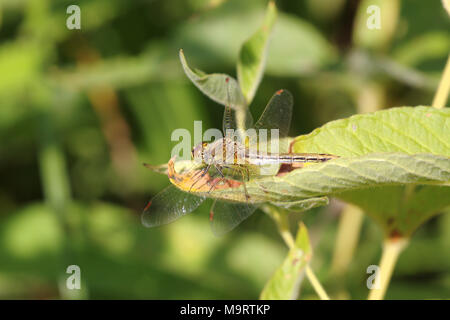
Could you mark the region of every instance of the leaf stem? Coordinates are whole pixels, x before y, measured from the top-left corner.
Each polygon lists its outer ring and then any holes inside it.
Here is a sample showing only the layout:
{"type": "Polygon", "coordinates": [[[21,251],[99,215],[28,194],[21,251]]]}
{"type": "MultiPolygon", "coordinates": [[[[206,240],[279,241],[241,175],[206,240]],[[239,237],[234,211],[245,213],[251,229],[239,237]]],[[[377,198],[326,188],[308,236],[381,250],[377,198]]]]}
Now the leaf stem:
{"type": "Polygon", "coordinates": [[[404,238],[397,238],[393,239],[387,239],[384,243],[382,255],[379,267],[379,272],[377,276],[380,284],[379,288],[375,289],[371,289],[368,298],[370,300],[381,300],[383,299],[390,281],[393,271],[399,255],[406,247],[408,243],[408,239],[404,238]]]}
{"type": "Polygon", "coordinates": [[[359,239],[359,236],[363,220],[363,213],[360,208],[350,204],[347,204],[344,208],[339,219],[338,233],[336,239],[336,244],[334,250],[330,273],[340,276],[345,274],[351,261],[359,239]]]}
{"type": "Polygon", "coordinates": [[[67,262],[73,260],[70,244],[70,237],[69,228],[67,224],[67,213],[71,200],[71,193],[69,180],[66,165],[66,160],[58,139],[58,133],[55,127],[54,119],[51,113],[51,109],[40,112],[38,131],[37,132],[40,143],[38,157],[41,182],[45,200],[53,214],[55,215],[61,229],[65,231],[64,236],[61,240],[63,249],[57,266],[58,274],[59,294],[62,299],[68,299],[73,298],[65,285],[66,275],[65,271],[69,263],[67,262]]]}
{"type": "Polygon", "coordinates": [[[444,69],[442,77],[435,95],[432,105],[434,108],[441,109],[445,107],[446,101],[447,101],[450,89],[450,56],[449,54],[446,65],[444,69]]]}
{"type": "Polygon", "coordinates": [[[283,214],[278,214],[278,219],[277,223],[279,232],[284,241],[288,247],[290,249],[294,248],[295,244],[295,241],[289,229],[289,223],[285,215],[283,214]]]}
{"type": "MultiPolygon", "coordinates": [[[[290,250],[295,247],[295,241],[289,229],[289,222],[286,214],[280,213],[276,208],[270,207],[265,207],[264,209],[275,221],[277,225],[279,233],[290,250]]],[[[316,293],[320,298],[322,300],[330,300],[329,297],[312,270],[308,264],[305,269],[306,276],[310,282],[316,293]]]]}
{"type": "Polygon", "coordinates": [[[317,278],[312,270],[309,265],[307,265],[305,271],[306,269],[306,275],[308,279],[313,287],[315,291],[322,301],[323,300],[330,300],[329,296],[328,295],[317,278]]]}

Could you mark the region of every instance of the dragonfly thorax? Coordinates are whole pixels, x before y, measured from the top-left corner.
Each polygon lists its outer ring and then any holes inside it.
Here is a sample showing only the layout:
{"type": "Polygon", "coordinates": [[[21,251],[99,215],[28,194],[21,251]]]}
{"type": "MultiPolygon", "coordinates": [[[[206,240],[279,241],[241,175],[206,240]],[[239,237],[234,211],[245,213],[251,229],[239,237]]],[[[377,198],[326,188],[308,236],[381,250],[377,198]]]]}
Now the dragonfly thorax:
{"type": "Polygon", "coordinates": [[[245,155],[245,147],[241,144],[236,141],[231,139],[223,138],[210,143],[203,142],[194,147],[192,151],[192,156],[194,160],[207,164],[223,165],[230,164],[236,164],[240,160],[244,159],[245,155]]]}

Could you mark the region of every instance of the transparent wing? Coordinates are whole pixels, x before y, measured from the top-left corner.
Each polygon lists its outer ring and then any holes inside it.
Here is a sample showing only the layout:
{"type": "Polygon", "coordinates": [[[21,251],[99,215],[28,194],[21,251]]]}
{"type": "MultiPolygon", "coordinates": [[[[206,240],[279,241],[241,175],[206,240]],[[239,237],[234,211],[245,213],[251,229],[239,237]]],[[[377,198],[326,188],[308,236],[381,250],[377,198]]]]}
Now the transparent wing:
{"type": "Polygon", "coordinates": [[[267,140],[261,139],[261,133],[258,134],[260,146],[258,148],[262,149],[267,142],[267,151],[276,153],[287,152],[287,140],[281,138],[287,137],[291,123],[293,103],[293,98],[289,91],[285,90],[278,90],[272,97],[259,119],[255,124],[254,128],[258,131],[262,129],[267,129],[267,140]],[[271,140],[276,140],[279,145],[278,150],[274,150],[269,143],[271,140]],[[279,134],[273,134],[271,129],[277,129],[279,134]]]}
{"type": "Polygon", "coordinates": [[[170,185],[151,199],[145,208],[141,218],[143,225],[147,227],[153,227],[170,223],[196,209],[206,198],[181,191],[177,187],[170,185]]]}
{"type": "Polygon", "coordinates": [[[253,124],[253,118],[250,113],[248,109],[244,110],[239,110],[237,111],[227,106],[225,108],[223,119],[223,131],[226,135],[227,130],[236,130],[241,127],[239,124],[240,122],[243,123],[243,129],[252,128],[253,124]]]}
{"type": "Polygon", "coordinates": [[[244,130],[253,126],[253,119],[246,105],[240,104],[239,106],[236,102],[240,94],[240,89],[236,81],[230,81],[230,79],[226,79],[226,85],[227,93],[226,102],[223,120],[223,131],[225,136],[229,136],[229,130],[233,130],[242,129],[244,130]]]}
{"type": "Polygon", "coordinates": [[[216,236],[220,236],[230,231],[251,215],[258,208],[250,203],[232,202],[218,201],[216,200],[213,204],[210,214],[211,228],[213,232],[216,236]]]}
{"type": "Polygon", "coordinates": [[[279,136],[283,137],[287,136],[290,126],[292,116],[293,98],[290,92],[286,90],[279,90],[274,94],[263,112],[258,120],[255,124],[254,129],[279,129],[279,136]]]}

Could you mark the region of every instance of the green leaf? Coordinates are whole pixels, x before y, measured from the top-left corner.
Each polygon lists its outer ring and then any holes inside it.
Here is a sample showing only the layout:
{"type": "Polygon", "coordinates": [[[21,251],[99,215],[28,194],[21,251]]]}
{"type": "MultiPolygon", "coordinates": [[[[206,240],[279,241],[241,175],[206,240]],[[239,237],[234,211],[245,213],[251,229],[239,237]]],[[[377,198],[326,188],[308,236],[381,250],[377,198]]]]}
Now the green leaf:
{"type": "Polygon", "coordinates": [[[281,201],[277,202],[278,201],[272,201],[271,203],[276,206],[279,207],[289,210],[289,211],[300,212],[306,211],[316,207],[321,206],[328,205],[329,201],[327,197],[313,197],[315,198],[303,199],[305,200],[289,201],[284,201],[286,202],[281,201]]]}
{"type": "MultiPolygon", "coordinates": [[[[427,154],[409,155],[401,153],[380,153],[351,158],[342,158],[328,161],[324,163],[311,165],[305,168],[299,169],[283,176],[269,176],[247,182],[246,185],[250,199],[254,202],[294,202],[304,199],[338,194],[344,192],[376,187],[395,186],[407,184],[424,184],[435,185],[440,184],[444,185],[450,181],[450,159],[446,156],[439,156],[427,154]]],[[[214,190],[207,195],[225,200],[245,201],[243,186],[238,187],[214,190]]]]}
{"type": "Polygon", "coordinates": [[[332,63],[336,60],[336,51],[331,45],[314,26],[294,15],[284,14],[280,12],[273,30],[268,56],[266,70],[266,74],[276,76],[292,76],[296,77],[310,73],[332,63]]]}
{"type": "Polygon", "coordinates": [[[236,80],[229,75],[216,73],[212,74],[206,74],[202,71],[198,70],[192,70],[188,65],[182,49],[179,53],[181,63],[184,70],[189,79],[197,86],[197,88],[214,101],[220,104],[225,105],[229,104],[235,109],[245,109],[246,107],[245,99],[236,80]]]}
{"type": "MultiPolygon", "coordinates": [[[[243,43],[259,28],[266,9],[260,1],[228,1],[195,19],[191,19],[186,23],[176,28],[172,41],[174,46],[184,49],[194,61],[202,61],[202,65],[213,67],[220,63],[233,67],[238,59],[238,53],[243,43]]],[[[333,62],[336,56],[336,52],[331,45],[316,27],[295,15],[278,12],[277,21],[273,28],[267,57],[266,74],[278,76],[298,76],[318,69],[333,62]]]]}
{"type": "Polygon", "coordinates": [[[346,201],[357,205],[365,211],[384,231],[385,235],[393,237],[398,236],[408,237],[422,224],[437,214],[450,205],[450,187],[409,184],[405,186],[398,186],[380,187],[363,190],[357,190],[343,193],[336,196],[346,201]]]}
{"type": "Polygon", "coordinates": [[[300,223],[294,247],[290,249],[288,255],[280,267],[275,272],[271,279],[266,284],[261,294],[260,299],[265,300],[279,300],[296,299],[298,294],[299,288],[305,272],[305,268],[310,260],[312,255],[307,228],[303,223],[300,223]]]}
{"type": "MultiPolygon", "coordinates": [[[[291,207],[296,210],[305,210],[312,207],[326,204],[325,196],[335,196],[360,206],[381,226],[387,236],[409,236],[424,222],[450,205],[450,146],[448,139],[450,132],[450,109],[436,109],[428,107],[400,107],[352,117],[331,122],[315,130],[310,134],[295,138],[291,145],[292,152],[301,153],[329,153],[342,157],[318,164],[309,164],[302,168],[281,176],[263,176],[245,183],[250,202],[257,203],[268,202],[286,208],[291,207]]],[[[170,179],[174,184],[184,191],[198,192],[199,195],[226,200],[246,202],[244,186],[240,184],[215,189],[209,192],[190,190],[184,179],[170,179]]]]}
{"type": "Polygon", "coordinates": [[[277,16],[277,11],[274,2],[270,1],[267,8],[266,15],[263,24],[258,31],[251,36],[243,45],[240,51],[237,67],[237,75],[240,86],[248,105],[252,101],[258,86],[262,78],[266,60],[269,37],[277,16]]]}
{"type": "Polygon", "coordinates": [[[34,204],[22,208],[10,215],[7,219],[3,220],[0,229],[0,234],[2,239],[1,250],[5,250],[11,254],[12,258],[27,259],[32,259],[44,254],[48,258],[52,258],[62,251],[65,234],[63,229],[56,216],[49,206],[40,204],[34,204]]]}
{"type": "Polygon", "coordinates": [[[406,42],[402,43],[393,51],[392,55],[395,60],[403,65],[418,67],[425,62],[435,59],[446,58],[450,49],[450,38],[448,32],[440,31],[435,31],[420,35],[406,42]]]}
{"type": "MultiPolygon", "coordinates": [[[[331,122],[307,135],[295,138],[291,148],[295,152],[329,153],[341,156],[341,158],[295,170],[283,176],[269,176],[247,182],[247,189],[251,200],[258,202],[268,201],[275,204],[281,202],[294,202],[309,199],[311,205],[315,198],[326,196],[336,196],[360,206],[381,226],[387,236],[398,234],[409,236],[419,225],[450,204],[450,144],[448,140],[450,133],[450,109],[440,110],[428,107],[400,107],[331,122]]],[[[210,196],[225,199],[243,201],[243,186],[212,191],[210,196]]]]}
{"type": "Polygon", "coordinates": [[[450,157],[450,143],[448,139],[450,132],[450,109],[443,109],[439,110],[434,108],[420,106],[418,107],[400,107],[384,110],[369,114],[355,115],[348,118],[330,122],[307,135],[300,136],[294,139],[292,146],[293,152],[311,152],[336,154],[342,157],[353,157],[366,154],[385,152],[400,152],[408,154],[428,153],[450,157]]]}
{"type": "Polygon", "coordinates": [[[8,97],[12,97],[15,95],[23,95],[23,92],[28,92],[33,85],[34,81],[38,81],[39,77],[39,72],[45,56],[44,52],[36,45],[28,41],[19,41],[15,42],[5,43],[0,47],[0,68],[3,74],[8,74],[8,77],[2,77],[0,80],[0,96],[2,100],[8,97]]]}
{"type": "MultiPolygon", "coordinates": [[[[450,205],[450,188],[441,186],[421,186],[417,184],[425,183],[420,177],[443,182],[449,182],[448,172],[450,151],[449,135],[450,131],[450,113],[448,109],[439,110],[424,107],[397,108],[366,115],[359,115],[346,119],[332,122],[316,130],[312,134],[296,138],[293,144],[293,150],[297,152],[324,152],[347,156],[351,156],[381,152],[403,152],[407,154],[427,153],[427,155],[414,155],[414,157],[386,155],[386,160],[392,161],[390,171],[383,171],[381,166],[373,163],[372,168],[376,170],[371,176],[379,182],[371,184],[368,174],[369,166],[359,173],[365,175],[361,182],[365,180],[372,189],[348,190],[336,195],[341,198],[359,206],[381,226],[387,235],[401,234],[407,237],[424,222],[444,208],[450,205]],[[389,180],[395,180],[404,185],[378,185],[383,179],[382,174],[389,180]]],[[[354,172],[362,166],[350,168],[354,172]]]]}

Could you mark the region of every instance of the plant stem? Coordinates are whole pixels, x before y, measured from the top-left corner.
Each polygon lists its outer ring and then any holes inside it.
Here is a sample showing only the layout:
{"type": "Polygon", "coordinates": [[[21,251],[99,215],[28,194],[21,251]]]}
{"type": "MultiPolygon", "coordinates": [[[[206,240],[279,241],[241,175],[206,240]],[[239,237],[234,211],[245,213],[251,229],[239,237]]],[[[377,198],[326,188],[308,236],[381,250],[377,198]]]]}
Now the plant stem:
{"type": "Polygon", "coordinates": [[[295,241],[289,229],[289,223],[285,215],[283,214],[278,214],[277,225],[278,223],[278,229],[280,233],[281,236],[288,247],[290,249],[294,248],[295,244],[295,241]]]}
{"type": "Polygon", "coordinates": [[[345,274],[351,261],[358,242],[363,219],[363,213],[360,208],[350,204],[347,204],[342,212],[339,220],[338,233],[336,239],[336,243],[333,255],[331,269],[331,273],[339,276],[345,274]]]}
{"type": "Polygon", "coordinates": [[[59,139],[55,117],[52,113],[52,108],[51,103],[44,100],[39,114],[37,135],[40,143],[38,157],[41,182],[45,200],[48,206],[55,216],[64,234],[61,240],[62,249],[61,256],[56,267],[58,270],[58,286],[60,298],[65,299],[78,299],[87,298],[87,289],[83,283],[83,290],[69,290],[66,286],[67,277],[66,268],[75,261],[76,264],[75,256],[71,245],[72,233],[68,223],[68,213],[72,200],[69,176],[64,152],[59,139]]]}
{"type": "Polygon", "coordinates": [[[406,247],[408,243],[408,239],[404,238],[396,238],[394,239],[387,239],[384,243],[382,255],[381,260],[379,266],[379,272],[377,276],[380,284],[379,288],[375,289],[371,289],[368,298],[370,300],[381,300],[383,299],[390,281],[393,271],[399,255],[406,247]]]}
{"type": "Polygon", "coordinates": [[[449,54],[447,61],[444,71],[433,101],[432,106],[435,108],[440,109],[445,107],[446,101],[447,101],[450,89],[450,56],[449,54]]]}
{"type": "MultiPolygon", "coordinates": [[[[39,120],[39,128],[38,135],[40,139],[40,145],[38,157],[42,188],[46,202],[58,221],[60,227],[63,231],[68,231],[66,216],[71,196],[64,154],[58,142],[54,121],[50,111],[46,110],[41,113],[39,120]]],[[[66,276],[65,271],[69,263],[70,250],[69,237],[68,233],[64,232],[64,236],[61,240],[63,249],[58,264],[58,283],[60,298],[65,299],[71,298],[66,294],[70,292],[64,287],[66,276]]]]}
{"type": "MultiPolygon", "coordinates": [[[[289,249],[295,248],[295,241],[289,229],[289,222],[286,215],[273,208],[265,208],[265,211],[275,220],[280,234],[289,249]]],[[[322,300],[330,300],[329,297],[312,270],[308,264],[305,269],[306,273],[306,276],[310,282],[316,293],[320,298],[322,300]]]]}
{"type": "Polygon", "coordinates": [[[308,264],[306,267],[306,275],[308,279],[313,287],[315,291],[322,301],[323,300],[331,300],[322,286],[312,270],[308,264]]]}

